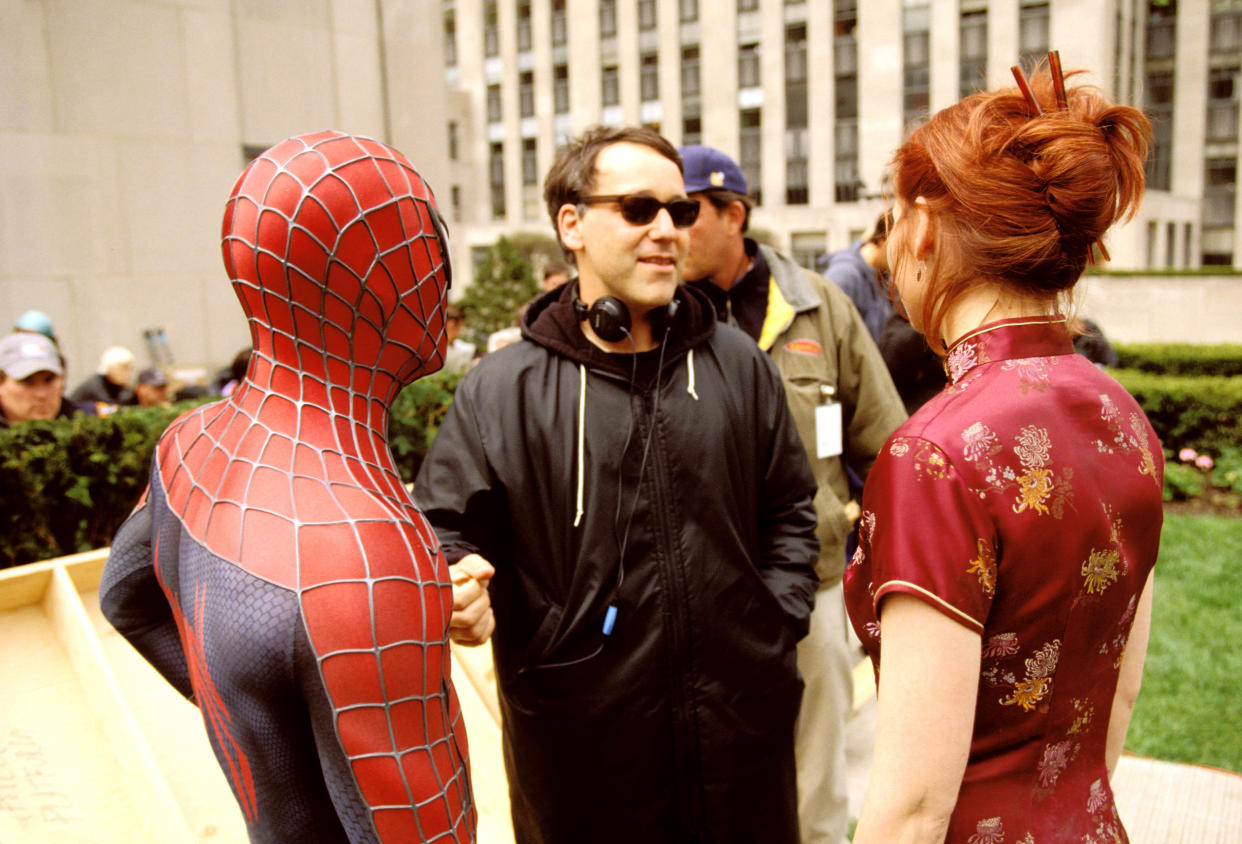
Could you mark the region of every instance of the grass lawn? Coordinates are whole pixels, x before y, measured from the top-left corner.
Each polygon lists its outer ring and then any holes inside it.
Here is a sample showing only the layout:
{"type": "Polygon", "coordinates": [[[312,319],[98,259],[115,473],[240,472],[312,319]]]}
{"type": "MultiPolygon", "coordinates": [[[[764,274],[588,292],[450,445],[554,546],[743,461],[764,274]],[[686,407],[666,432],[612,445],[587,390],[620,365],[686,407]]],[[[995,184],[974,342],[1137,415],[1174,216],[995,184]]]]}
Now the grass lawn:
{"type": "Polygon", "coordinates": [[[1156,576],[1151,640],[1145,666],[1143,685],[1125,745],[1128,751],[1162,760],[1196,763],[1242,772],[1242,519],[1213,516],[1166,515],[1156,576]]]}

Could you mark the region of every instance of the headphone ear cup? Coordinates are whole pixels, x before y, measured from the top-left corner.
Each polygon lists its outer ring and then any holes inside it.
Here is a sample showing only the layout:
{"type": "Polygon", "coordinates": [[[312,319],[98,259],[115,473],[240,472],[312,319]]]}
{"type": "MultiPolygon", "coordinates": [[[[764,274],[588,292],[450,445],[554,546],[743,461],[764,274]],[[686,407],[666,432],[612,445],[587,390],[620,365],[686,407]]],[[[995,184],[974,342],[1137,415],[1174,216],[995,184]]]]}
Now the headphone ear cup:
{"type": "Polygon", "coordinates": [[[608,296],[598,298],[591,306],[587,315],[587,320],[596,335],[606,342],[619,342],[630,332],[631,322],[628,308],[618,299],[608,296]]]}

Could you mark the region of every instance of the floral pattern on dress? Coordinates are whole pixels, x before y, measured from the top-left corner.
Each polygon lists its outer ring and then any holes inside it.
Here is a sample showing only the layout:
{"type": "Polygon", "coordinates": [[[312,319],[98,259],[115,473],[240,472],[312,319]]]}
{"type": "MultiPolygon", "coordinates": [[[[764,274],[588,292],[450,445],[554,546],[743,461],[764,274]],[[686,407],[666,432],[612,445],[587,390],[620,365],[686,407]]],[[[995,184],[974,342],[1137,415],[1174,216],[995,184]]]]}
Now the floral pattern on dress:
{"type": "Polygon", "coordinates": [[[1077,735],[1084,734],[1089,731],[1094,717],[1095,707],[1089,703],[1091,702],[1076,698],[1071,701],[1073,706],[1078,715],[1067,731],[1066,735],[1077,735]]]}
{"type": "Polygon", "coordinates": [[[1052,675],[1055,671],[1059,658],[1061,641],[1057,639],[1045,645],[1031,657],[1025,661],[1026,672],[1024,680],[1012,680],[1012,693],[999,701],[1002,705],[1017,705],[1027,712],[1034,710],[1040,701],[1050,694],[1052,687],[1052,675]]]}
{"type": "Polygon", "coordinates": [[[1102,594],[1110,586],[1117,581],[1118,577],[1128,569],[1121,554],[1122,542],[1122,522],[1120,518],[1115,518],[1112,509],[1106,504],[1102,507],[1109,526],[1111,547],[1092,550],[1087,561],[1082,564],[1081,573],[1084,579],[1084,588],[1088,594],[1102,594]]]}
{"type": "Polygon", "coordinates": [[[1051,438],[1047,429],[1034,425],[1023,427],[1015,437],[1013,452],[1018,460],[1018,466],[999,464],[996,459],[1002,451],[997,434],[984,423],[976,422],[962,431],[961,437],[964,443],[963,456],[978,469],[987,489],[997,495],[1015,489],[1013,513],[1049,514],[1058,519],[1063,516],[1065,505],[1072,496],[1072,469],[1066,467],[1059,477],[1053,469],[1051,438]]]}
{"type": "Polygon", "coordinates": [[[978,539],[977,556],[969,562],[968,572],[977,576],[981,589],[986,596],[991,597],[995,592],[997,572],[996,552],[990,543],[983,539],[978,539]]]}
{"type": "Polygon", "coordinates": [[[1101,403],[1101,417],[1108,425],[1113,436],[1111,444],[1096,439],[1096,446],[1103,453],[1114,453],[1118,450],[1125,452],[1137,452],[1139,457],[1139,475],[1151,477],[1157,485],[1162,485],[1162,480],[1157,472],[1152,450],[1147,435],[1147,422],[1141,414],[1132,413],[1128,419],[1129,431],[1125,430],[1121,412],[1109,395],[1100,395],[1101,403]]]}
{"type": "Polygon", "coordinates": [[[1017,634],[1012,631],[991,636],[983,646],[982,657],[986,659],[991,658],[999,658],[1016,655],[1019,650],[1019,644],[1017,634]]]}
{"type": "Polygon", "coordinates": [[[889,446],[889,454],[898,459],[911,458],[914,462],[914,469],[917,480],[929,479],[938,481],[950,479],[953,475],[951,466],[943,451],[930,442],[903,437],[893,438],[889,446]]]}
{"type": "Polygon", "coordinates": [[[976,825],[976,832],[967,839],[969,844],[1003,844],[1005,835],[1002,820],[999,816],[980,820],[976,825]]]}
{"type": "Polygon", "coordinates": [[[1017,373],[1020,392],[1043,391],[1049,388],[1051,380],[1051,372],[1055,362],[1055,358],[1045,357],[1033,357],[1007,360],[1003,366],[1004,371],[1012,371],[1017,373]]]}
{"type": "Polygon", "coordinates": [[[1041,759],[1038,765],[1038,777],[1039,785],[1043,788],[1049,788],[1055,785],[1061,774],[1077,754],[1078,745],[1069,739],[1045,745],[1041,759]]]}
{"type": "Polygon", "coordinates": [[[967,372],[978,364],[977,344],[966,340],[950,350],[946,358],[945,365],[951,383],[956,383],[967,372]]]}

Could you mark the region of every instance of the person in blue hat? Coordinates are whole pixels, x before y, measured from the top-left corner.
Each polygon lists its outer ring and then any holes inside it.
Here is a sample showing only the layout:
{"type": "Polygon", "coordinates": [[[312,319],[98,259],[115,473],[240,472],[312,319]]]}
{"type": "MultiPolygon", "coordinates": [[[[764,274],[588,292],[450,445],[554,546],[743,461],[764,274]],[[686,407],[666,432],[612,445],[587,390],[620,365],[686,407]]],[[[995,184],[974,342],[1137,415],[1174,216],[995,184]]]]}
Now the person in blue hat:
{"type": "Polygon", "coordinates": [[[28,310],[18,318],[14,325],[14,332],[21,332],[42,334],[54,343],[58,342],[51,319],[43,312],[36,310],[28,310]]]}
{"type": "Polygon", "coordinates": [[[848,800],[845,757],[845,725],[852,708],[852,657],[848,643],[842,586],[847,540],[859,511],[851,496],[850,471],[864,478],[885,440],[907,416],[885,365],[859,313],[839,288],[777,251],[746,237],[752,205],[743,173],[730,155],[709,146],[681,146],[686,193],[700,203],[700,213],[692,226],[684,276],[691,287],[706,293],[715,305],[718,318],[742,328],[775,363],[817,484],[815,503],[820,550],[816,566],[819,582],[808,635],[798,643],[797,661],[806,686],[796,727],[798,819],[804,844],[844,841],[847,824],[848,800]]]}

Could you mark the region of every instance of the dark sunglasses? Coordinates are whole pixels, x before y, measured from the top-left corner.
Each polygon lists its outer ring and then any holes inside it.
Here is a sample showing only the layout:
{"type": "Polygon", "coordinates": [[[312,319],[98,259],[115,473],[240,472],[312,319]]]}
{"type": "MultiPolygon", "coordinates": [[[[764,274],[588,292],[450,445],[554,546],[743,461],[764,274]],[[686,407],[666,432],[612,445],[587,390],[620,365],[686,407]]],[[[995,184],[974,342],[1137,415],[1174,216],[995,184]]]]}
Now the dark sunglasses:
{"type": "Polygon", "coordinates": [[[610,203],[617,203],[621,214],[624,220],[633,225],[644,225],[653,221],[661,209],[667,210],[675,227],[686,228],[694,224],[698,217],[700,206],[698,200],[683,198],[662,202],[652,196],[640,194],[626,194],[622,195],[601,195],[582,197],[578,203],[588,205],[610,203]]]}

